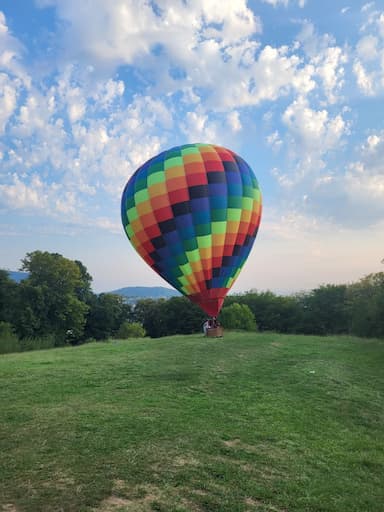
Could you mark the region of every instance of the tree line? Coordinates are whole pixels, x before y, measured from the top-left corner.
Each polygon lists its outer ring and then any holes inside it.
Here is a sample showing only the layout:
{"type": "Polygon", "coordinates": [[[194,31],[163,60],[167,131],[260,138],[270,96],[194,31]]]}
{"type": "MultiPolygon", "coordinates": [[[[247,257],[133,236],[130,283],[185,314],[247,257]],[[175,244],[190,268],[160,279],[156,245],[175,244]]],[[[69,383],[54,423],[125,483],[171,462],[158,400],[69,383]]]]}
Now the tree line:
{"type": "MultiPolygon", "coordinates": [[[[35,251],[27,254],[23,260],[21,270],[28,271],[28,277],[19,283],[14,282],[5,270],[0,270],[0,352],[83,343],[87,341],[144,336],[158,337],[176,334],[187,334],[200,331],[206,318],[200,308],[184,297],[173,297],[169,299],[142,299],[134,306],[127,304],[123,297],[111,293],[94,294],[91,289],[92,279],[86,268],[80,261],[68,259],[57,253],[35,251]]],[[[304,334],[350,334],[366,337],[384,337],[384,272],[367,275],[356,283],[345,285],[327,284],[307,292],[286,296],[277,295],[269,291],[261,292],[255,290],[227,296],[219,319],[223,326],[230,329],[254,330],[304,334]]]]}

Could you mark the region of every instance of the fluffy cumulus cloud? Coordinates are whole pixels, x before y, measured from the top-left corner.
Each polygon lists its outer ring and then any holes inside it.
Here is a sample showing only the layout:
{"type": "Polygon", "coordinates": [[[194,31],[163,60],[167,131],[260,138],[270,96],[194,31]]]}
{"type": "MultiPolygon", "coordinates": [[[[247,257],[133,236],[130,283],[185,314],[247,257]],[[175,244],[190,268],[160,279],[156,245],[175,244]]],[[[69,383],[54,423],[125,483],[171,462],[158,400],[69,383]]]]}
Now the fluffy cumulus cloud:
{"type": "Polygon", "coordinates": [[[172,123],[172,117],[162,101],[143,95],[136,95],[128,101],[123,101],[124,85],[122,81],[109,78],[93,80],[92,68],[80,74],[75,65],[67,65],[60,70],[54,70],[44,83],[32,81],[20,63],[20,45],[9,33],[3,14],[1,18],[2,42],[2,63],[0,75],[0,129],[4,136],[0,143],[1,172],[0,205],[4,208],[60,217],[70,222],[83,223],[91,210],[101,215],[101,205],[105,200],[105,196],[118,196],[127,178],[141,162],[159,150],[161,138],[157,133],[158,128],[167,129],[172,123]]]}
{"type": "Polygon", "coordinates": [[[359,159],[351,164],[346,174],[346,190],[349,196],[358,200],[366,211],[367,207],[373,213],[377,213],[378,218],[384,218],[384,130],[368,136],[366,140],[360,149],[359,159]]]}
{"type": "Polygon", "coordinates": [[[62,77],[56,84],[51,86],[45,96],[32,88],[9,127],[12,142],[3,153],[3,170],[9,173],[3,176],[5,182],[0,189],[0,197],[9,208],[36,208],[52,215],[65,213],[74,221],[81,221],[82,197],[87,196],[96,201],[99,194],[118,195],[127,178],[144,158],[148,158],[159,149],[161,140],[154,130],[159,126],[166,126],[170,121],[168,112],[161,101],[146,97],[138,97],[120,111],[116,106],[120,104],[123,88],[117,83],[113,85],[110,80],[97,88],[109,90],[108,108],[100,111],[92,96],[87,96],[84,90],[71,82],[69,73],[67,81],[62,77]]]}
{"type": "Polygon", "coordinates": [[[346,125],[341,115],[330,117],[328,111],[324,109],[320,110],[315,110],[310,107],[304,98],[300,97],[291,104],[285,111],[282,117],[283,121],[286,125],[295,141],[294,147],[299,149],[300,153],[312,154],[325,153],[339,146],[341,137],[345,133],[346,125]]]}
{"type": "MultiPolygon", "coordinates": [[[[146,0],[117,0],[111,4],[100,0],[79,3],[75,0],[42,0],[38,3],[43,7],[49,5],[56,7],[59,17],[66,22],[66,30],[63,36],[66,40],[70,49],[77,56],[82,55],[95,63],[104,66],[110,62],[114,64],[140,64],[141,60],[155,54],[168,55],[175,62],[184,62],[190,58],[197,59],[193,52],[205,42],[217,41],[219,50],[237,44],[260,30],[260,21],[247,6],[245,0],[237,0],[233,2],[223,2],[219,0],[196,0],[192,2],[165,0],[157,3],[146,0]]],[[[208,48],[206,52],[217,51],[217,48],[208,48]]]]}
{"type": "Polygon", "coordinates": [[[302,49],[309,63],[313,70],[313,78],[320,86],[318,91],[317,91],[324,103],[333,104],[339,100],[343,89],[344,83],[345,66],[348,61],[348,56],[347,51],[344,47],[337,45],[333,37],[328,34],[318,34],[312,22],[305,21],[300,32],[297,37],[297,46],[302,49]]]}
{"type": "Polygon", "coordinates": [[[4,14],[0,11],[0,135],[4,133],[8,121],[15,111],[18,99],[23,90],[30,85],[30,80],[28,75],[23,69],[20,63],[20,59],[22,51],[22,47],[17,40],[10,34],[4,14]]]}
{"type": "Polygon", "coordinates": [[[320,168],[316,178],[309,180],[298,179],[295,183],[287,181],[287,176],[276,174],[284,185],[296,184],[296,193],[302,197],[303,206],[302,211],[309,215],[330,223],[334,226],[345,227],[358,230],[369,229],[373,226],[382,227],[384,216],[384,132],[380,131],[370,134],[363,143],[356,148],[354,158],[345,168],[339,169],[328,166],[320,168]]]}
{"type": "MultiPolygon", "coordinates": [[[[1,174],[0,207],[22,211],[36,211],[71,222],[85,223],[90,214],[99,227],[114,229],[115,223],[108,210],[116,214],[121,190],[127,179],[140,164],[164,148],[175,143],[207,140],[230,146],[255,132],[269,150],[272,173],[285,194],[287,189],[298,205],[312,204],[331,184],[346,201],[357,188],[374,202],[382,199],[382,171],[378,162],[383,155],[381,131],[360,142],[361,153],[340,172],[332,163],[332,155],[343,150],[351,128],[344,99],[346,78],[354,70],[362,94],[377,94],[384,85],[384,14],[367,5],[362,15],[365,20],[353,49],[328,34],[319,32],[311,21],[295,21],[296,37],[280,44],[262,40],[263,25],[256,8],[246,1],[196,0],[186,2],[182,0],[128,0],[81,2],[74,0],[38,0],[40,9],[51,7],[58,22],[56,56],[38,76],[28,58],[28,51],[9,30],[5,16],[0,12],[0,134],[4,136],[0,144],[1,174]]],[[[305,0],[263,0],[276,8],[307,7],[305,0]]]]}
{"type": "Polygon", "coordinates": [[[2,185],[0,189],[0,201],[4,207],[28,211],[36,209],[52,216],[65,216],[67,221],[82,222],[91,209],[95,215],[102,215],[101,204],[107,196],[116,200],[127,178],[138,165],[158,151],[174,138],[175,131],[186,140],[205,140],[230,143],[232,136],[243,130],[241,109],[292,94],[309,92],[315,85],[312,76],[313,69],[286,46],[275,48],[269,45],[261,47],[255,38],[261,32],[261,22],[242,0],[235,2],[197,1],[189,3],[166,0],[158,4],[148,1],[136,2],[120,0],[112,4],[101,1],[79,3],[71,0],[39,0],[40,8],[52,6],[63,23],[60,36],[67,53],[61,55],[58,68],[51,68],[45,77],[33,81],[21,63],[23,47],[9,32],[4,15],[0,18],[0,33],[3,49],[0,62],[4,71],[0,76],[0,130],[7,135],[7,142],[1,146],[2,164],[2,185]],[[125,84],[122,79],[111,77],[113,69],[135,69],[134,80],[125,84]]]}
{"type": "MultiPolygon", "coordinates": [[[[262,48],[255,38],[261,31],[261,21],[243,0],[224,2],[218,0],[186,2],[167,0],[157,3],[147,1],[135,2],[128,0],[119,0],[112,4],[97,0],[91,4],[86,2],[80,4],[74,0],[45,0],[41,5],[55,5],[60,18],[65,21],[65,31],[62,35],[68,49],[67,58],[82,59],[98,69],[110,66],[134,66],[145,73],[154,93],[172,94],[182,92],[186,102],[193,97],[201,99],[202,93],[207,108],[222,111],[257,104],[265,100],[272,101],[292,90],[309,91],[315,86],[311,77],[313,69],[309,67],[287,46],[275,47],[268,45],[262,48]]],[[[75,105],[75,115],[81,112],[81,105],[75,105]]]]}
{"type": "Polygon", "coordinates": [[[377,10],[373,2],[363,6],[362,10],[365,20],[360,29],[361,36],[356,45],[353,69],[357,82],[358,86],[363,93],[368,96],[374,96],[383,93],[384,89],[384,11],[377,10]]]}

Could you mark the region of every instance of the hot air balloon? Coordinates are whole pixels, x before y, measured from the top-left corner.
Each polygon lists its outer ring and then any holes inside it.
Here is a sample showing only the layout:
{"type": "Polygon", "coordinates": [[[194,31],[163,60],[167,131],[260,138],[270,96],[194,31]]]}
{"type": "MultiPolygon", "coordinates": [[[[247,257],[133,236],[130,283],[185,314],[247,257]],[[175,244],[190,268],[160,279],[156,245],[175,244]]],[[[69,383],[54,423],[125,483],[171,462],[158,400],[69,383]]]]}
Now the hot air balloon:
{"type": "Polygon", "coordinates": [[[126,233],[134,248],[152,269],[209,315],[216,317],[221,309],[225,297],[238,276],[253,246],[261,218],[261,195],[257,180],[249,165],[239,156],[232,151],[216,145],[197,143],[174,147],[159,154],[139,167],[126,184],[122,197],[121,206],[122,222],[126,233]]]}

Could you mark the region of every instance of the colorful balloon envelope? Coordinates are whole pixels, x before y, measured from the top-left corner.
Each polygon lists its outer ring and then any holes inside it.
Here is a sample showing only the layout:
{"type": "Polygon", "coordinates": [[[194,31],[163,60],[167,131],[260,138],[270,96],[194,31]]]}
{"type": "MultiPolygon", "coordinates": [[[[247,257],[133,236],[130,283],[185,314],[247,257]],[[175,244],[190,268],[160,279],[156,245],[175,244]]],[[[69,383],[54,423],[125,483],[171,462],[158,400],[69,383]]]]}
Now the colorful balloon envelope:
{"type": "Polygon", "coordinates": [[[123,192],[121,207],[122,220],[125,231],[134,248],[151,267],[170,284],[193,302],[197,304],[210,316],[217,316],[222,306],[225,297],[241,271],[255,240],[261,217],[261,195],[257,180],[249,165],[233,151],[210,144],[197,143],[178,146],[163,152],[143,164],[130,178],[123,192]]]}

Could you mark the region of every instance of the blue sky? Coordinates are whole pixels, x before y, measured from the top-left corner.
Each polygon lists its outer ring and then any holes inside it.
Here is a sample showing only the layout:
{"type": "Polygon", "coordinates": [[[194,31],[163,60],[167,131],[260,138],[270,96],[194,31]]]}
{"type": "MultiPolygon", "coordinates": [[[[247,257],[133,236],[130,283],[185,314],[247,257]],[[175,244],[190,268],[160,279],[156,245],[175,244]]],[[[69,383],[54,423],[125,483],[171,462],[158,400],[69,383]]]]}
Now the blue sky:
{"type": "Polygon", "coordinates": [[[384,10],[382,2],[323,0],[117,0],[108,3],[104,0],[0,0],[0,267],[16,270],[26,253],[37,249],[60,253],[69,258],[81,260],[94,277],[94,291],[108,291],[122,286],[166,284],[135,254],[124,234],[120,219],[120,197],[128,177],[147,159],[169,147],[190,142],[205,142],[223,145],[239,153],[255,170],[264,196],[264,213],[256,244],[233,290],[266,289],[284,293],[309,289],[325,283],[350,282],[383,269],[384,247],[384,10]]]}

